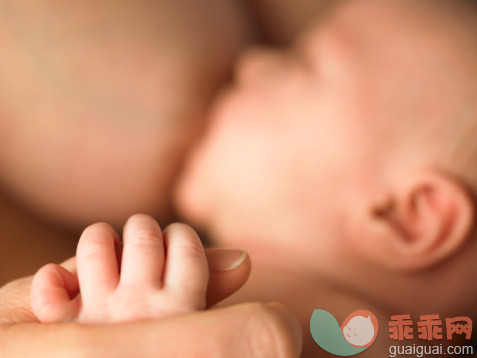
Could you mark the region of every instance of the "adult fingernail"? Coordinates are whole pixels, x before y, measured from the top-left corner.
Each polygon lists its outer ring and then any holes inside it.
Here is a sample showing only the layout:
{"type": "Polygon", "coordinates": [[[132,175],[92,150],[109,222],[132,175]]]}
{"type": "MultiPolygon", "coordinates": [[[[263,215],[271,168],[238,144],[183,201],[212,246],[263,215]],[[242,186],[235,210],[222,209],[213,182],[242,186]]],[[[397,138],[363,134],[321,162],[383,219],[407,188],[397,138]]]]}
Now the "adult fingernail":
{"type": "Polygon", "coordinates": [[[211,249],[206,252],[207,257],[210,271],[217,273],[228,271],[231,271],[237,268],[244,262],[247,257],[247,252],[240,250],[218,249],[211,249]]]}

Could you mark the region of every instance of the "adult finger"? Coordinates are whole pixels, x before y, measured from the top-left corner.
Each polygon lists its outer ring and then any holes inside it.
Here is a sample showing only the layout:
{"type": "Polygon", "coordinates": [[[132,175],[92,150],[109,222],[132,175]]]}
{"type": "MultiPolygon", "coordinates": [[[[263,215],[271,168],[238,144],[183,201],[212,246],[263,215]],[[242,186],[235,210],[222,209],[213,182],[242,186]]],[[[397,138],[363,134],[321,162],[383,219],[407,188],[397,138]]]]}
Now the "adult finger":
{"type": "Polygon", "coordinates": [[[76,256],[74,256],[60,263],[60,265],[72,273],[75,274],[77,273],[76,264],[76,256]]]}
{"type": "Polygon", "coordinates": [[[251,268],[251,264],[249,256],[245,251],[237,250],[212,248],[214,249],[206,249],[205,252],[209,269],[209,281],[206,298],[207,308],[226,298],[238,290],[247,280],[250,274],[251,268]]]}
{"type": "Polygon", "coordinates": [[[251,357],[271,358],[280,357],[291,358],[299,356],[302,344],[302,336],[297,319],[282,305],[249,303],[232,307],[217,309],[155,321],[107,325],[52,324],[48,325],[28,324],[4,326],[0,325],[0,333],[3,343],[0,347],[0,356],[29,357],[33,355],[38,358],[68,356],[72,354],[78,357],[102,358],[129,357],[145,358],[160,357],[206,357],[213,356],[233,358],[251,357]]]}
{"type": "Polygon", "coordinates": [[[13,324],[27,322],[38,322],[38,320],[32,311],[30,303],[30,292],[33,276],[30,276],[12,281],[0,288],[0,324],[13,324]]]}

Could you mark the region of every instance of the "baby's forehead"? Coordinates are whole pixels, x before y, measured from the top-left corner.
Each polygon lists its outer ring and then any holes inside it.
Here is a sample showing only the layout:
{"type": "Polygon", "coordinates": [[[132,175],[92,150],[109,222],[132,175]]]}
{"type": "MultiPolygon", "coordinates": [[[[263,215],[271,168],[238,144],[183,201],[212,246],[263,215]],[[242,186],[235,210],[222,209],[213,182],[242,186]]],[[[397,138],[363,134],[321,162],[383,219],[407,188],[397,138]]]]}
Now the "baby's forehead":
{"type": "Polygon", "coordinates": [[[326,65],[337,73],[341,71],[341,78],[349,84],[357,78],[371,92],[381,91],[394,94],[399,91],[409,92],[409,85],[414,90],[414,94],[426,103],[438,97],[457,95],[461,92],[466,92],[477,80],[477,4],[469,9],[461,1],[429,0],[351,0],[339,4],[322,22],[318,23],[301,39],[301,43],[308,51],[313,61],[326,65]]]}
{"type": "MultiPolygon", "coordinates": [[[[308,42],[308,46],[315,48],[315,52],[319,53],[329,47],[337,49],[349,56],[361,56],[376,57],[389,51],[404,48],[408,52],[415,48],[425,46],[429,49],[449,49],[453,43],[465,42],[470,43],[476,39],[475,35],[477,28],[476,5],[469,6],[467,2],[451,0],[353,0],[336,2],[335,8],[328,15],[311,27],[301,42],[308,42]]],[[[461,46],[460,50],[465,52],[466,46],[461,46]]],[[[458,48],[454,45],[453,50],[458,48]]]]}
{"type": "Polygon", "coordinates": [[[399,122],[404,134],[413,130],[416,121],[430,124],[438,130],[448,118],[452,118],[466,106],[464,99],[476,93],[477,67],[477,4],[467,10],[465,2],[450,0],[350,0],[339,5],[321,23],[317,23],[301,40],[322,73],[332,68],[338,76],[329,76],[336,88],[341,88],[337,96],[343,99],[343,89],[347,89],[364,110],[362,116],[372,113],[374,118],[383,119],[382,123],[399,122]]]}

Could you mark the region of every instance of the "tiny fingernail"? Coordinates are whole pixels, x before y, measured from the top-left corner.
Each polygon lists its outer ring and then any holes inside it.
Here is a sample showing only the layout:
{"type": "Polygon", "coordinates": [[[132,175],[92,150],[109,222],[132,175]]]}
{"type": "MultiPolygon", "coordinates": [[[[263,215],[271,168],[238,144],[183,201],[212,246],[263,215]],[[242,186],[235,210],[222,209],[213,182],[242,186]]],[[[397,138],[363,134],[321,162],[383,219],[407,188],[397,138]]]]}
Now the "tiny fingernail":
{"type": "Polygon", "coordinates": [[[241,265],[245,260],[247,256],[247,252],[240,250],[235,250],[215,249],[208,254],[209,269],[214,272],[218,273],[227,271],[231,271],[235,269],[241,265]]]}

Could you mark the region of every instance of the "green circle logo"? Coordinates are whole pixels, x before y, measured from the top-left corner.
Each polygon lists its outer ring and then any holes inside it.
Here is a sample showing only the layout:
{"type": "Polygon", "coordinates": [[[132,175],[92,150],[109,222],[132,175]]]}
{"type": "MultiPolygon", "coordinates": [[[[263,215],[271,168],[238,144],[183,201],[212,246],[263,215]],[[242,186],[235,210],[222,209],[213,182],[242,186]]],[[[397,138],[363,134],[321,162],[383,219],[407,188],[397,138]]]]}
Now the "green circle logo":
{"type": "Polygon", "coordinates": [[[311,317],[310,324],[310,332],[315,342],[323,349],[328,352],[337,356],[352,356],[361,353],[372,345],[377,337],[378,329],[378,320],[372,312],[365,310],[360,310],[352,312],[344,321],[341,328],[334,316],[325,310],[315,309],[311,317]]]}

